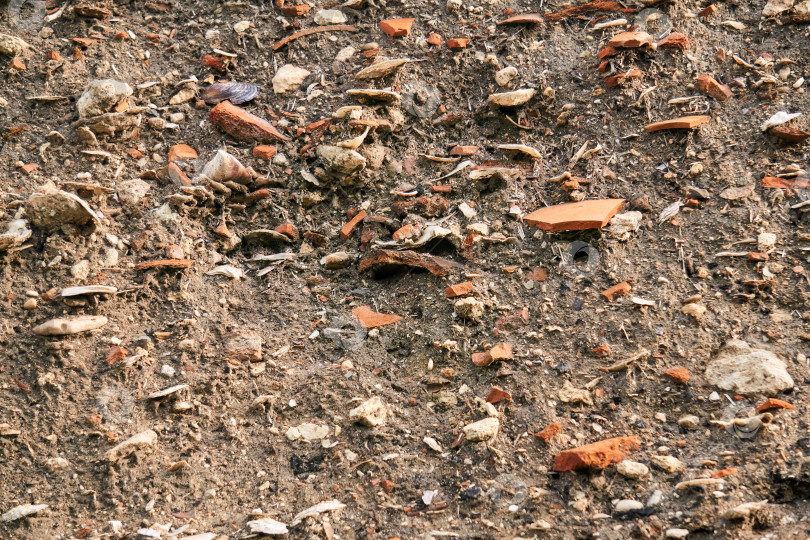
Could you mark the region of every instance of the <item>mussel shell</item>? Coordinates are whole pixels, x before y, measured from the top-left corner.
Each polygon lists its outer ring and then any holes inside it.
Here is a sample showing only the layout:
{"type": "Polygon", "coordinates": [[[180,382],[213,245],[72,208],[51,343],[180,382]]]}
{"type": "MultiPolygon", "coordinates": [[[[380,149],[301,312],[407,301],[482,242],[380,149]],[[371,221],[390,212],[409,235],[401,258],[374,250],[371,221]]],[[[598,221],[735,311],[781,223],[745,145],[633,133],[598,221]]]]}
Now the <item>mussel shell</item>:
{"type": "Polygon", "coordinates": [[[251,83],[227,82],[223,82],[213,84],[205,88],[202,92],[202,99],[207,103],[213,105],[223,101],[228,100],[234,104],[240,104],[252,100],[258,95],[259,89],[257,86],[251,83]]]}

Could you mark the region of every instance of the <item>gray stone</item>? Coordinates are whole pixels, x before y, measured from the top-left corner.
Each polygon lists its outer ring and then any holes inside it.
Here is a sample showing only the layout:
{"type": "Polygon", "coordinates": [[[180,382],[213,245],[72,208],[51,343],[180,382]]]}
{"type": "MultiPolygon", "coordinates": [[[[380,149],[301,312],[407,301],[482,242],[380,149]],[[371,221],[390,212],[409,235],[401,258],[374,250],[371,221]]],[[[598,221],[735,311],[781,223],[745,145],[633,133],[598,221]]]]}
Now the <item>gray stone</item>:
{"type": "Polygon", "coordinates": [[[111,79],[93,80],[88,86],[87,89],[77,102],[77,107],[80,118],[86,118],[101,115],[107,113],[115,105],[133,94],[133,90],[128,84],[111,79]]]}
{"type": "Polygon", "coordinates": [[[794,382],[787,370],[786,365],[775,353],[762,349],[754,349],[746,342],[739,340],[731,340],[709,364],[706,370],[706,377],[710,383],[724,390],[735,392],[741,394],[761,394],[774,395],[786,390],[793,388],[794,382]]]}

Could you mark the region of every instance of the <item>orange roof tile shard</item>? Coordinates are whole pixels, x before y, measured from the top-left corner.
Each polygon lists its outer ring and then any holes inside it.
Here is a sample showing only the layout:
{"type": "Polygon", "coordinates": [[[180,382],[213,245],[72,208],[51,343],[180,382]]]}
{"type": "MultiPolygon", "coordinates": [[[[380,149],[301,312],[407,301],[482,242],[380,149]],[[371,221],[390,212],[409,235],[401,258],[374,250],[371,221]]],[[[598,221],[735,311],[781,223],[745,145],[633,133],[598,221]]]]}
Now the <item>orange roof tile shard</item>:
{"type": "Polygon", "coordinates": [[[416,18],[403,18],[401,19],[394,19],[384,20],[379,23],[381,30],[391,37],[405,37],[409,35],[412,26],[416,18]]]}
{"type": "Polygon", "coordinates": [[[649,124],[644,129],[649,133],[662,130],[673,129],[693,129],[704,123],[710,119],[710,116],[688,116],[649,124]]]}
{"type": "Polygon", "coordinates": [[[384,314],[375,312],[368,306],[358,306],[352,310],[352,314],[360,323],[363,328],[370,329],[395,323],[401,320],[401,316],[393,314],[384,314]]]}
{"type": "Polygon", "coordinates": [[[609,47],[622,48],[634,48],[651,45],[653,41],[653,37],[649,34],[645,32],[639,32],[622,32],[612,37],[607,44],[609,47]]]}
{"type": "Polygon", "coordinates": [[[584,469],[602,469],[613,463],[617,463],[623,460],[625,455],[639,448],[641,443],[638,437],[617,437],[596,442],[575,448],[565,450],[556,456],[553,465],[553,470],[559,472],[584,469]]]}
{"type": "Polygon", "coordinates": [[[497,23],[498,25],[511,24],[540,24],[543,22],[543,18],[540,14],[532,13],[527,13],[523,14],[519,14],[497,23]]]}
{"type": "Polygon", "coordinates": [[[578,202],[565,203],[539,209],[525,217],[525,221],[530,225],[549,231],[562,231],[583,230],[603,227],[621,209],[625,199],[601,199],[599,200],[586,200],[578,202]]]}

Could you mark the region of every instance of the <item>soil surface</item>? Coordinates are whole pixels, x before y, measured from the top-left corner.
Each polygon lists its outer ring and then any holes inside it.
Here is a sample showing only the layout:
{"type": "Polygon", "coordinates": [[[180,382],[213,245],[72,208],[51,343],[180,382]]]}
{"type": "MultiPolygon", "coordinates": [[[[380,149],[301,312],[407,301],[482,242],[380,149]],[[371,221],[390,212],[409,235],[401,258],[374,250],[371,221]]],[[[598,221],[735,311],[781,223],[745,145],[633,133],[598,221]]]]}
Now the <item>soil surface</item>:
{"type": "Polygon", "coordinates": [[[101,538],[246,538],[275,519],[291,538],[809,538],[808,305],[807,143],[783,140],[810,129],[808,2],[605,2],[592,9],[559,13],[578,2],[501,0],[311,2],[303,17],[272,2],[121,1],[0,4],[0,235],[0,252],[0,539],[101,538]],[[584,230],[541,230],[528,215],[545,206],[598,199],[625,199],[618,217],[584,230]],[[753,389],[739,372],[724,387],[707,368],[735,338],[776,356],[755,364],[786,370],[791,383],[767,389],[776,374],[763,372],[753,389]],[[214,125],[209,84],[220,81],[253,83],[259,94],[235,106],[266,121],[280,135],[251,138],[243,125],[214,125]],[[614,437],[638,437],[618,455],[598,453],[584,470],[562,470],[560,452],[614,437]],[[44,335],[40,325],[53,318],[106,316],[106,323],[68,335],[44,335]],[[126,82],[131,92],[104,96],[94,113],[79,115],[92,80],[126,82]],[[612,37],[629,30],[650,39],[597,59],[612,37]],[[708,119],[692,129],[644,131],[653,122],[702,115],[708,119]],[[355,78],[379,58],[410,60],[378,78],[355,78]],[[535,89],[527,103],[502,107],[488,102],[489,95],[535,89]],[[393,104],[359,99],[347,91],[367,87],[397,92],[393,104]],[[388,37],[380,21],[415,17],[406,37],[388,37]],[[273,77],[288,64],[310,72],[285,82],[273,77]],[[284,37],[332,22],[343,25],[273,45],[284,37]],[[779,111],[801,115],[770,129],[761,126],[779,111]],[[218,155],[239,171],[222,177],[210,162],[218,155]],[[18,519],[6,513],[25,504],[48,506],[18,519]],[[655,46],[674,33],[683,34],[687,47],[655,46]],[[149,439],[136,448],[116,446],[139,434],[149,439]],[[765,413],[754,410],[770,397],[783,402],[765,413]],[[497,23],[527,12],[540,15],[514,24],[497,23]],[[101,292],[64,289],[91,285],[115,287],[101,292]],[[599,294],[625,281],[624,295],[599,294]],[[474,421],[497,429],[478,437],[474,421]],[[445,288],[467,282],[452,299],[445,288]],[[503,147],[524,144],[533,155],[503,147]],[[331,502],[298,519],[297,513],[331,502]]]}

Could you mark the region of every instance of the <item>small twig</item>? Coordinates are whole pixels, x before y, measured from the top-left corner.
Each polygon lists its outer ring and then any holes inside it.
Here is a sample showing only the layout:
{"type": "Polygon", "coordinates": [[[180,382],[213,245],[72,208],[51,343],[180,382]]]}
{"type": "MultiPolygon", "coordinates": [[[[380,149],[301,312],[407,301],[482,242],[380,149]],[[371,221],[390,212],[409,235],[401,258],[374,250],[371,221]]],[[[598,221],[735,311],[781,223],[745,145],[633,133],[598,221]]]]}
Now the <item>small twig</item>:
{"type": "Polygon", "coordinates": [[[355,26],[345,25],[332,25],[328,26],[319,26],[299,31],[276,42],[272,47],[275,52],[290,42],[299,38],[317,33],[337,31],[345,31],[354,32],[358,30],[355,26]]]}
{"type": "Polygon", "coordinates": [[[518,123],[513,120],[507,115],[505,115],[508,121],[517,127],[524,130],[533,130],[534,128],[532,127],[524,126],[518,123]]]}

